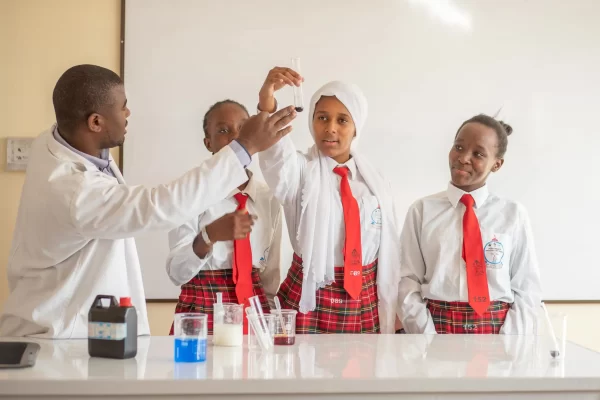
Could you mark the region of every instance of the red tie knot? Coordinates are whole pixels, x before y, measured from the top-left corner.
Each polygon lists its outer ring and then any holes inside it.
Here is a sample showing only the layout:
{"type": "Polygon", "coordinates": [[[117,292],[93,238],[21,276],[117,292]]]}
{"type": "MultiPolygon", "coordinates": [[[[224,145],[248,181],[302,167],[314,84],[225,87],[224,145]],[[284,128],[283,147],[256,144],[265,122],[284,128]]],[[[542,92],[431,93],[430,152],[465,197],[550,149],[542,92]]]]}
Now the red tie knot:
{"type": "Polygon", "coordinates": [[[343,178],[348,176],[349,172],[349,171],[348,167],[344,166],[337,166],[339,167],[335,167],[333,171],[335,173],[343,178]]]}
{"type": "Polygon", "coordinates": [[[245,209],[247,201],[248,197],[247,195],[240,192],[234,195],[234,197],[238,203],[239,204],[238,209],[239,210],[245,209]]]}
{"type": "Polygon", "coordinates": [[[475,203],[474,199],[473,199],[472,195],[468,194],[464,194],[461,199],[461,202],[468,208],[472,208],[475,203]]]}

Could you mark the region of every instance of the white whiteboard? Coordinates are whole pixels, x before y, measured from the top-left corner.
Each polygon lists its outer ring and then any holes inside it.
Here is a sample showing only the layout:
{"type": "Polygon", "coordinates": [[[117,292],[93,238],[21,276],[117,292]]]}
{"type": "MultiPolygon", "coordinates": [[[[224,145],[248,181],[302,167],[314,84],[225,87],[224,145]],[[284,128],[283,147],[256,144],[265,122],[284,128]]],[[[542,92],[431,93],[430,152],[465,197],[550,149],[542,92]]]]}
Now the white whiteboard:
{"type": "MultiPolygon", "coordinates": [[[[600,262],[595,246],[600,216],[600,166],[594,160],[600,147],[600,46],[600,0],[368,0],[302,0],[297,2],[228,0],[126,0],[125,81],[132,115],[124,148],[124,173],[129,184],[157,184],[173,179],[209,156],[203,145],[202,118],[210,104],[229,97],[244,103],[252,113],[257,102],[257,93],[270,67],[289,64],[290,56],[302,57],[306,104],[317,87],[332,79],[348,80],[360,85],[369,100],[370,112],[361,144],[363,152],[392,180],[401,213],[417,198],[445,189],[449,177],[447,155],[457,128],[462,121],[480,112],[493,114],[503,105],[500,116],[514,127],[503,169],[489,181],[493,192],[522,202],[529,211],[533,226],[546,300],[599,300],[600,262]]],[[[166,232],[146,234],[136,238],[148,299],[176,298],[179,290],[168,281],[164,266],[168,248],[166,232]]],[[[311,145],[306,114],[294,121],[293,139],[300,150],[311,145]]],[[[291,104],[291,90],[278,94],[280,105],[291,104]]],[[[287,243],[283,252],[288,261],[292,250],[287,243]]]]}

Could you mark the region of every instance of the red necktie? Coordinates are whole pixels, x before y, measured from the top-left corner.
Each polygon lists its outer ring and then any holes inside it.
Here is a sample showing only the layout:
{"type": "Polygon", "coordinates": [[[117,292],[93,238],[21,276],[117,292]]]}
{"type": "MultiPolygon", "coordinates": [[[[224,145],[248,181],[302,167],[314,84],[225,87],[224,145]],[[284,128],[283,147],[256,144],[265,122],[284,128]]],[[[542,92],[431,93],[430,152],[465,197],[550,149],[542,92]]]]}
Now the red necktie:
{"type": "Polygon", "coordinates": [[[344,288],[353,299],[358,299],[362,290],[362,257],[360,216],[358,204],[352,193],[349,183],[348,176],[349,171],[347,167],[336,167],[333,172],[341,177],[341,183],[340,190],[344,216],[345,228],[345,242],[343,251],[344,255],[344,288]]]}
{"type": "Polygon", "coordinates": [[[473,197],[469,194],[464,194],[461,199],[466,208],[463,218],[463,258],[466,264],[469,302],[471,306],[479,316],[483,316],[490,304],[488,285],[481,233],[477,217],[473,209],[474,201],[473,197]]]}
{"type": "MultiPolygon", "coordinates": [[[[249,234],[243,239],[234,240],[233,273],[233,280],[236,285],[235,290],[239,304],[245,304],[244,308],[249,305],[248,299],[254,295],[253,291],[252,274],[252,255],[249,234]]],[[[248,197],[244,194],[238,193],[233,196],[238,203],[237,210],[245,210],[248,197]]],[[[247,333],[247,321],[244,309],[244,333],[247,333]]]]}

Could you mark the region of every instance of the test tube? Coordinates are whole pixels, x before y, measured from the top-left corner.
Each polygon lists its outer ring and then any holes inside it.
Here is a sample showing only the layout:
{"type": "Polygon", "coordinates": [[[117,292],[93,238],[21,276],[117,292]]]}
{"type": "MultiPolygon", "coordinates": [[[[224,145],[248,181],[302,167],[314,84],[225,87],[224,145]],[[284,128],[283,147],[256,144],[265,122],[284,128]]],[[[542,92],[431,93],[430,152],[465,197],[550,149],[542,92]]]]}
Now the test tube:
{"type": "Polygon", "coordinates": [[[263,329],[263,323],[267,324],[262,314],[260,318],[253,307],[247,307],[245,311],[247,315],[250,329],[253,329],[258,343],[263,350],[270,350],[273,346],[273,341],[267,326],[267,330],[263,329]],[[260,319],[262,318],[262,324],[260,319]]]}
{"type": "Polygon", "coordinates": [[[548,331],[552,340],[551,345],[550,354],[552,358],[556,358],[560,357],[560,351],[561,347],[559,347],[557,339],[554,330],[549,314],[546,307],[542,301],[541,305],[543,310],[543,315],[545,318],[545,323],[546,321],[548,331]]]}
{"type": "Polygon", "coordinates": [[[261,304],[259,296],[253,296],[248,299],[250,305],[253,310],[259,319],[262,318],[264,321],[264,316],[262,308],[262,304],[261,304]]]}
{"type": "MultiPolygon", "coordinates": [[[[297,112],[301,112],[304,110],[303,97],[302,82],[299,86],[293,86],[294,102],[295,109],[297,112]]],[[[300,58],[291,58],[292,69],[299,74],[301,74],[300,58]]]]}
{"type": "Polygon", "coordinates": [[[213,318],[215,319],[222,320],[224,315],[224,309],[222,301],[222,294],[223,293],[220,292],[216,293],[217,302],[213,303],[213,318]]]}
{"type": "Polygon", "coordinates": [[[263,313],[262,307],[259,296],[254,296],[249,298],[250,307],[246,311],[248,317],[249,323],[253,324],[257,338],[259,338],[259,342],[263,342],[263,346],[261,346],[265,351],[272,347],[273,343],[269,339],[269,328],[266,320],[263,313]]]}

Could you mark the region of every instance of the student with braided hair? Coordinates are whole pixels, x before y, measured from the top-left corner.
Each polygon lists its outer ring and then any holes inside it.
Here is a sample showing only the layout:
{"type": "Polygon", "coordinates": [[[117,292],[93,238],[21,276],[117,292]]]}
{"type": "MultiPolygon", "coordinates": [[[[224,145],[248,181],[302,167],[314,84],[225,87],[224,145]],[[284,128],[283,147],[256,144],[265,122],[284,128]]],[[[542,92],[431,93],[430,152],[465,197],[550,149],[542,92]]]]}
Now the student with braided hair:
{"type": "MultiPolygon", "coordinates": [[[[281,232],[281,208],[265,184],[254,178],[251,171],[247,170],[248,180],[227,196],[200,215],[169,233],[170,252],[166,265],[167,273],[174,284],[181,285],[181,292],[175,313],[198,312],[207,314],[209,335],[213,330],[213,304],[216,300],[216,293],[221,292],[225,303],[247,304],[247,298],[258,295],[261,300],[264,312],[269,312],[269,304],[278,289],[280,280],[279,263],[281,232]]],[[[204,116],[203,129],[205,134],[204,143],[207,149],[214,154],[237,138],[244,123],[250,116],[244,106],[234,100],[223,100],[212,105],[204,116]]],[[[244,326],[247,333],[247,322],[244,326]]]]}

